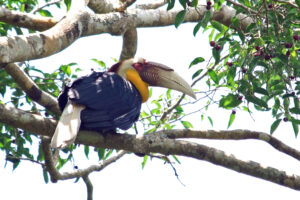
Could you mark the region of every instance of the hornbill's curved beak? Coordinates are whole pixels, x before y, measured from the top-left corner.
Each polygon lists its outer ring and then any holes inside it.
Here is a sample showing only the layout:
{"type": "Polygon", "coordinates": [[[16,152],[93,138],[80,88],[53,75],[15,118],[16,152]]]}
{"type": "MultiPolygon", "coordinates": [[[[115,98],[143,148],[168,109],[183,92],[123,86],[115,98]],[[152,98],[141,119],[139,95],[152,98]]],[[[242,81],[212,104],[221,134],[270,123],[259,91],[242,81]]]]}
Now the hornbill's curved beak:
{"type": "Polygon", "coordinates": [[[140,76],[143,81],[149,84],[149,86],[158,86],[176,90],[188,95],[195,99],[196,99],[196,96],[192,89],[190,85],[171,68],[159,63],[149,61],[145,61],[142,65],[143,66],[138,66],[136,67],[138,72],[140,76]]]}

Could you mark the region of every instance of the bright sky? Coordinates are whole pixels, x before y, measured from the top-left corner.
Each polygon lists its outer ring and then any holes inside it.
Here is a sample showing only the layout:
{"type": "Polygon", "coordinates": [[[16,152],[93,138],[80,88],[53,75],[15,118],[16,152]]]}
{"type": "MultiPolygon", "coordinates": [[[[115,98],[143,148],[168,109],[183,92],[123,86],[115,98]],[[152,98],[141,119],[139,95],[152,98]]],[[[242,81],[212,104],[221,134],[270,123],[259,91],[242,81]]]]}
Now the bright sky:
{"type": "MultiPolygon", "coordinates": [[[[235,172],[206,162],[193,159],[180,157],[181,165],[175,164],[179,176],[185,187],[177,180],[171,167],[156,159],[148,162],[143,171],[141,167],[142,158],[131,155],[127,155],[101,172],[93,173],[90,177],[94,186],[94,199],[103,199],[107,200],[120,199],[141,199],[145,200],[160,199],[234,199],[294,199],[299,198],[300,192],[265,181],[235,172]]],[[[185,24],[176,29],[172,26],[167,28],[149,29],[139,29],[138,36],[138,50],[137,55],[147,59],[163,63],[173,68],[183,76],[191,84],[191,76],[195,70],[187,70],[189,63],[196,57],[201,56],[209,59],[211,53],[207,37],[200,33],[194,38],[192,32],[194,24],[185,24]]],[[[51,183],[45,184],[43,179],[41,166],[27,162],[22,162],[16,171],[12,172],[12,166],[9,162],[4,169],[4,154],[0,152],[0,174],[1,180],[0,185],[2,199],[42,199],[46,200],[59,199],[70,199],[75,200],[86,199],[86,189],[84,183],[80,180],[77,184],[72,181],[61,181],[55,184],[51,183]]],[[[109,65],[114,62],[109,58],[118,58],[121,48],[121,38],[107,35],[102,35],[80,39],[62,52],[47,58],[34,61],[32,64],[51,71],[55,70],[62,64],[76,62],[82,67],[91,68],[96,67],[90,59],[95,58],[102,59],[109,65]]],[[[196,140],[200,143],[208,145],[224,150],[240,159],[259,162],[266,166],[270,166],[300,175],[300,163],[294,159],[279,153],[267,144],[259,141],[218,141],[196,140]]],[[[272,122],[271,115],[267,113],[253,113],[254,122],[248,114],[238,111],[236,116],[236,120],[230,129],[246,129],[262,131],[268,133],[272,122]]],[[[208,120],[200,121],[200,115],[195,115],[191,118],[196,129],[226,129],[231,111],[213,108],[207,113],[214,119],[214,127],[210,126],[208,120]]],[[[291,125],[283,122],[273,135],[291,146],[300,150],[299,139],[295,139],[291,125]]],[[[82,162],[83,150],[74,155],[75,162],[79,166],[87,166],[86,161],[82,162]]],[[[196,88],[201,89],[202,85],[196,85],[196,88]]],[[[33,148],[38,148],[37,143],[33,148]]],[[[207,66],[203,63],[202,67],[207,66]]]]}

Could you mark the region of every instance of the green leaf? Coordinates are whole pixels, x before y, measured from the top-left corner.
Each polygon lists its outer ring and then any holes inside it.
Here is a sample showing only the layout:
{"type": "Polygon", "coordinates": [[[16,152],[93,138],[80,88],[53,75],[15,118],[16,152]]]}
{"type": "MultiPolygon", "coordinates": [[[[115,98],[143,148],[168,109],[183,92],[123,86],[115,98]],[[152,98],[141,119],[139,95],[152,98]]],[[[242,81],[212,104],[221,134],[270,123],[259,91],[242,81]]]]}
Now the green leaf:
{"type": "Polygon", "coordinates": [[[209,69],[208,72],[208,74],[213,81],[217,84],[219,84],[219,79],[215,71],[211,69],[209,69]]]}
{"type": "Polygon", "coordinates": [[[245,36],[243,32],[241,31],[237,31],[241,41],[242,41],[243,44],[245,41],[245,36]]]}
{"type": "Polygon", "coordinates": [[[176,15],[174,25],[175,23],[175,27],[178,28],[179,26],[184,20],[186,12],[186,10],[183,10],[181,11],[176,15]]]}
{"type": "Polygon", "coordinates": [[[188,129],[193,128],[193,125],[188,121],[181,121],[181,122],[184,127],[184,128],[188,129]]]}
{"type": "Polygon", "coordinates": [[[193,30],[193,34],[195,37],[197,33],[201,27],[201,21],[197,23],[193,30]]]}
{"type": "Polygon", "coordinates": [[[296,3],[299,8],[300,8],[300,0],[295,0],[296,3]]]}
{"type": "Polygon", "coordinates": [[[242,101],[238,100],[238,95],[231,94],[227,94],[229,95],[223,97],[220,101],[219,103],[219,107],[221,107],[227,109],[231,109],[238,106],[242,101]]]}
{"type": "Polygon", "coordinates": [[[227,129],[231,126],[235,119],[235,114],[231,113],[228,124],[227,129]]]}
{"type": "Polygon", "coordinates": [[[98,159],[101,160],[104,158],[106,150],[103,148],[95,148],[95,152],[96,151],[98,155],[98,159]]]}
{"type": "Polygon", "coordinates": [[[198,5],[198,0],[192,0],[191,4],[190,5],[190,6],[195,7],[199,6],[198,5]]]}
{"type": "Polygon", "coordinates": [[[51,13],[52,12],[50,12],[47,10],[39,10],[38,12],[41,16],[46,17],[53,17],[51,13]]]}
{"type": "Polygon", "coordinates": [[[245,95],[246,100],[248,100],[250,102],[254,103],[254,104],[265,108],[268,109],[268,107],[267,103],[263,100],[258,98],[258,97],[251,95],[245,95]]]}
{"type": "Polygon", "coordinates": [[[207,117],[212,127],[213,127],[213,121],[211,117],[209,116],[207,117]]]}
{"type": "Polygon", "coordinates": [[[296,108],[300,108],[299,103],[299,101],[297,97],[294,97],[294,104],[296,108]]]}
{"type": "Polygon", "coordinates": [[[111,150],[107,151],[103,159],[104,160],[106,160],[113,152],[112,148],[111,150]]]}
{"type": "Polygon", "coordinates": [[[215,49],[217,48],[213,48],[212,51],[213,56],[215,60],[215,64],[218,64],[220,61],[220,53],[222,49],[218,50],[215,49]]]}
{"type": "Polygon", "coordinates": [[[296,123],[292,122],[292,126],[294,131],[295,137],[297,137],[299,130],[299,125],[296,123]]]}
{"type": "Polygon", "coordinates": [[[203,62],[206,60],[202,57],[198,57],[196,58],[190,63],[189,68],[190,68],[195,65],[199,63],[203,62]]]}
{"type": "Polygon", "coordinates": [[[274,121],[271,126],[270,130],[270,134],[273,134],[274,132],[277,128],[282,120],[283,119],[278,119],[274,121]]]}
{"type": "Polygon", "coordinates": [[[173,90],[169,89],[168,89],[166,93],[168,101],[169,100],[171,99],[171,91],[173,90]]]}
{"type": "Polygon", "coordinates": [[[186,9],[187,1],[189,0],[179,0],[180,3],[184,9],[186,9]]]}
{"type": "Polygon", "coordinates": [[[254,87],[254,92],[259,93],[264,95],[269,96],[269,94],[267,90],[263,88],[255,86],[254,87]]]}
{"type": "Polygon", "coordinates": [[[88,158],[89,153],[89,149],[90,150],[88,145],[85,145],[84,148],[84,152],[86,157],[88,158]]]}
{"type": "Polygon", "coordinates": [[[71,4],[72,0],[64,0],[64,2],[67,8],[67,11],[69,11],[71,4]]]}
{"type": "Polygon", "coordinates": [[[280,54],[276,57],[278,57],[280,59],[283,64],[287,64],[288,62],[288,57],[286,55],[280,54]]]}
{"type": "Polygon", "coordinates": [[[43,171],[43,177],[46,184],[49,182],[49,178],[48,173],[44,168],[43,171]]]}
{"type": "Polygon", "coordinates": [[[238,28],[240,24],[240,23],[239,19],[235,16],[234,18],[233,16],[232,22],[235,28],[238,28]]]}
{"type": "Polygon", "coordinates": [[[193,79],[200,75],[203,70],[204,69],[200,69],[198,70],[192,75],[192,79],[193,79]]]}
{"type": "Polygon", "coordinates": [[[148,155],[145,155],[142,163],[142,168],[143,170],[146,164],[148,159],[148,155]]]}
{"type": "Polygon", "coordinates": [[[181,164],[181,163],[177,157],[178,156],[173,155],[172,156],[177,163],[180,164],[181,164]]]}
{"type": "Polygon", "coordinates": [[[245,32],[247,33],[251,31],[255,26],[256,28],[256,23],[250,23],[247,27],[245,32]]]}
{"type": "Polygon", "coordinates": [[[284,108],[287,112],[289,110],[290,100],[288,98],[284,98],[283,102],[284,108]]]}
{"type": "Polygon", "coordinates": [[[95,62],[103,68],[106,69],[106,65],[103,61],[93,58],[94,59],[90,59],[95,62]]]}
{"type": "Polygon", "coordinates": [[[210,11],[206,11],[206,12],[202,20],[201,21],[201,26],[204,28],[206,28],[209,21],[210,21],[212,14],[210,11]]]}
{"type": "Polygon", "coordinates": [[[224,32],[224,29],[222,24],[214,20],[213,20],[210,22],[212,26],[220,32],[222,32],[220,33],[224,32]]]}
{"type": "Polygon", "coordinates": [[[234,67],[230,67],[228,71],[227,78],[227,84],[233,84],[235,76],[236,76],[236,68],[234,67]]]}
{"type": "Polygon", "coordinates": [[[77,183],[80,179],[82,177],[77,177],[74,182],[75,183],[77,183]]]}

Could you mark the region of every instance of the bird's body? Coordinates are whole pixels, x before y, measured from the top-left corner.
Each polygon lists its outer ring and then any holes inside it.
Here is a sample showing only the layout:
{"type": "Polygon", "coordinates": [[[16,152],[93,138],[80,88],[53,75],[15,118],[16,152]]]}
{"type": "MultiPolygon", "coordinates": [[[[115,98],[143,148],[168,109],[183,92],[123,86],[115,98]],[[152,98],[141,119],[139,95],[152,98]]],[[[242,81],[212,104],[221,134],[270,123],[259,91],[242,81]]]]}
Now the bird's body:
{"type": "Polygon", "coordinates": [[[51,144],[52,148],[63,148],[72,143],[76,138],[79,129],[96,131],[111,130],[118,128],[125,130],[129,129],[139,117],[142,103],[147,101],[149,96],[148,85],[165,87],[183,92],[195,98],[195,95],[189,85],[172,69],[160,64],[152,62],[146,62],[144,59],[136,61],[130,59],[116,64],[111,67],[108,72],[94,72],[90,75],[81,77],[75,80],[70,86],[66,86],[58,97],[59,107],[63,112],[52,139],[51,144]]]}
{"type": "Polygon", "coordinates": [[[65,87],[58,98],[60,109],[63,111],[69,100],[74,104],[81,105],[85,105],[85,107],[81,113],[81,129],[97,131],[108,130],[113,130],[117,128],[125,130],[129,129],[139,116],[142,102],[141,96],[135,86],[117,74],[112,72],[94,72],[88,76],[84,76],[77,79],[69,86],[65,87]]]}

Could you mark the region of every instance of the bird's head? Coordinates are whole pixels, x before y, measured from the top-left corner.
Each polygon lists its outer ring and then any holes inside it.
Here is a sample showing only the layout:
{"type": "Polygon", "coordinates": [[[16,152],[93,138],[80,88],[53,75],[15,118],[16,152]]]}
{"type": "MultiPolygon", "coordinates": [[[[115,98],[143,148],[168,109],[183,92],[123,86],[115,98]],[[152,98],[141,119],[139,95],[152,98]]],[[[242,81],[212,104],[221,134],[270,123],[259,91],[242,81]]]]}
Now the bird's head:
{"type": "Polygon", "coordinates": [[[110,72],[114,72],[118,74],[122,77],[132,82],[141,94],[143,102],[147,101],[149,95],[148,90],[148,86],[154,86],[163,87],[176,90],[186,94],[196,99],[195,94],[189,84],[182,78],[171,68],[159,63],[148,61],[142,58],[136,59],[131,59],[125,60],[114,65],[109,69],[110,72]]]}

